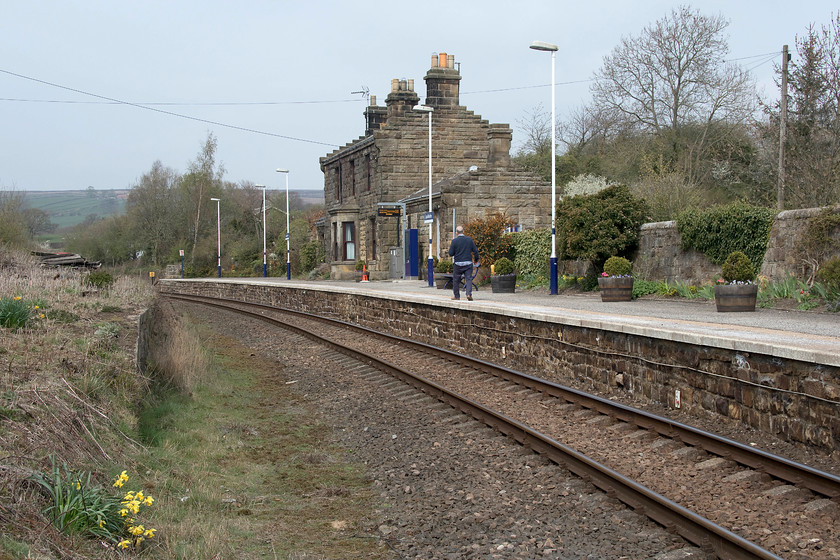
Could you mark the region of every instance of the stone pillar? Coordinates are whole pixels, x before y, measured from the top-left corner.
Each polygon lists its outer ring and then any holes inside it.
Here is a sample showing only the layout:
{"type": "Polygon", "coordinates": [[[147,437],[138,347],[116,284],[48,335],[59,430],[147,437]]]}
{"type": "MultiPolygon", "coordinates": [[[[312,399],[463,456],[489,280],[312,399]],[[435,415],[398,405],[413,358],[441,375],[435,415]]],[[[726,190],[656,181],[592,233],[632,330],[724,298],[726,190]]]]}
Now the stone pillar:
{"type": "Polygon", "coordinates": [[[510,164],[510,151],[512,139],[512,129],[506,124],[495,123],[490,125],[490,129],[488,133],[489,143],[489,149],[488,162],[489,166],[508,167],[510,164]]]}

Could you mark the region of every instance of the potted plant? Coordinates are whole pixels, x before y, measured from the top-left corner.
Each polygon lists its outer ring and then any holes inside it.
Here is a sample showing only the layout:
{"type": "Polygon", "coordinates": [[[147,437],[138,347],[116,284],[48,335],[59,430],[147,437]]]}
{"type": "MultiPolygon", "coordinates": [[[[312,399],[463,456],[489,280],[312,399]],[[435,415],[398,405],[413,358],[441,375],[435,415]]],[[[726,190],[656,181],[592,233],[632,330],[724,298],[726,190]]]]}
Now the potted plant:
{"type": "Polygon", "coordinates": [[[513,262],[505,256],[495,261],[491,276],[491,288],[493,293],[515,293],[516,275],[513,262]]]}
{"type": "Polygon", "coordinates": [[[437,289],[443,289],[450,278],[453,270],[453,262],[449,260],[441,260],[436,264],[434,279],[437,289]]]}
{"type": "Polygon", "coordinates": [[[632,274],[632,264],[628,259],[616,256],[612,256],[605,261],[602,274],[598,279],[599,288],[601,293],[601,298],[603,302],[631,301],[632,297],[634,280],[632,274]]]}
{"type": "Polygon", "coordinates": [[[717,281],[714,289],[717,312],[736,312],[755,311],[758,286],[755,282],[755,268],[747,255],[740,251],[735,251],[729,254],[721,269],[721,277],[717,281]]]}

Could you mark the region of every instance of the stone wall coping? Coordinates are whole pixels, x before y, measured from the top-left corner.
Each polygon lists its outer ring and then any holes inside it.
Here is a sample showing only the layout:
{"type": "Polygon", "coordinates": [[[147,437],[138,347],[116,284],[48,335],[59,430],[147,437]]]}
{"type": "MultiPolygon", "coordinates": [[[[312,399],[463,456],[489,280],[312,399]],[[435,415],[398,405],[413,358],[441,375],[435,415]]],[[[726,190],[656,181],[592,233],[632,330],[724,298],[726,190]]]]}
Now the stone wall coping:
{"type": "MultiPolygon", "coordinates": [[[[624,304],[609,304],[615,311],[595,311],[558,306],[544,306],[522,294],[494,294],[496,300],[482,299],[482,294],[489,291],[489,286],[478,292],[476,301],[450,301],[450,292],[422,286],[418,280],[370,283],[362,285],[338,282],[309,282],[268,278],[268,285],[277,287],[365,296],[440,307],[446,307],[564,325],[611,331],[657,339],[764,355],[829,366],[840,367],[840,337],[836,337],[766,328],[753,325],[749,326],[689,320],[674,317],[621,314],[619,305],[641,305],[635,302],[624,304]]],[[[248,285],[266,285],[267,281],[262,279],[234,278],[206,279],[168,279],[159,281],[165,285],[171,282],[200,283],[226,283],[248,285]]],[[[552,296],[538,296],[544,299],[552,296]]]]}

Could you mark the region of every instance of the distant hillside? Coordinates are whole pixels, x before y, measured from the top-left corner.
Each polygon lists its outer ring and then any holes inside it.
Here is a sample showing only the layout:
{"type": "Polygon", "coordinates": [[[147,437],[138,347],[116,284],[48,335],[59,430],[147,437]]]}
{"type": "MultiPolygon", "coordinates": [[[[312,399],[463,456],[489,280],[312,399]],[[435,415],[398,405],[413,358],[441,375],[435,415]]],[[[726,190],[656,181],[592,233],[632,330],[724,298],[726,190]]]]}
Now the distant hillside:
{"type": "Polygon", "coordinates": [[[71,191],[24,191],[24,206],[30,208],[37,208],[48,213],[51,221],[60,228],[71,227],[83,222],[89,216],[94,215],[101,218],[124,213],[129,190],[75,190],[71,191]]]}
{"type": "MultiPolygon", "coordinates": [[[[41,209],[49,214],[50,220],[60,228],[72,227],[81,223],[92,215],[103,218],[124,213],[127,199],[130,189],[120,190],[79,190],[57,191],[27,191],[23,193],[25,207],[41,209]]],[[[304,205],[319,205],[324,203],[323,190],[289,190],[292,195],[297,195],[304,205]]],[[[295,200],[293,196],[289,199],[295,200]]]]}

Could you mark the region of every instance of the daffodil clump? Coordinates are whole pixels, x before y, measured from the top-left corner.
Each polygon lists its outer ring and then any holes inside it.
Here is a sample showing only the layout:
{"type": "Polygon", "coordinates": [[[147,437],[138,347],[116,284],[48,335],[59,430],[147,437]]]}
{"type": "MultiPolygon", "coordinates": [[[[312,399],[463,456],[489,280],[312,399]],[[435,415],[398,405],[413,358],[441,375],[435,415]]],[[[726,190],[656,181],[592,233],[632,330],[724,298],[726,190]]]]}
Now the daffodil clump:
{"type": "MultiPolygon", "coordinates": [[[[40,485],[51,503],[42,511],[61,532],[81,534],[110,541],[119,549],[133,549],[140,546],[146,540],[155,537],[157,530],[138,523],[136,517],[140,514],[141,506],[151,507],[155,499],[139,491],[129,491],[120,497],[114,495],[100,485],[91,484],[91,473],[70,471],[65,465],[59,469],[52,458],[52,471],[46,474],[38,473],[31,477],[40,485]]],[[[130,479],[124,470],[115,480],[112,487],[121,488],[130,479]]]]}
{"type": "MultiPolygon", "coordinates": [[[[120,549],[126,549],[139,546],[147,539],[153,538],[157,530],[153,528],[146,528],[144,525],[136,523],[134,516],[139,515],[141,506],[151,507],[155,499],[150,495],[146,495],[141,491],[128,491],[122,499],[119,514],[125,521],[126,530],[129,536],[121,540],[117,545],[120,549]]],[[[114,487],[121,488],[130,479],[125,471],[122,472],[113,484],[114,487]]]]}
{"type": "Polygon", "coordinates": [[[12,297],[0,297],[0,327],[16,330],[26,327],[30,320],[37,317],[43,319],[45,316],[41,310],[41,306],[35,303],[24,301],[21,296],[16,296],[12,297]]]}

